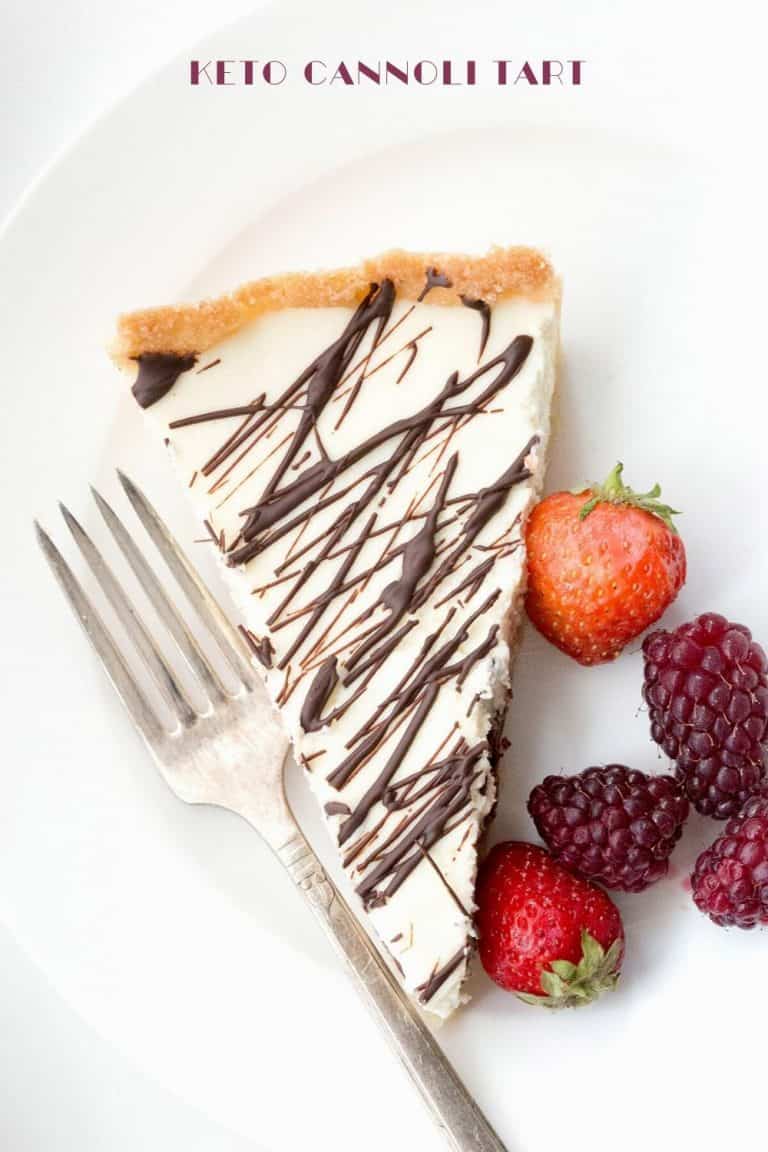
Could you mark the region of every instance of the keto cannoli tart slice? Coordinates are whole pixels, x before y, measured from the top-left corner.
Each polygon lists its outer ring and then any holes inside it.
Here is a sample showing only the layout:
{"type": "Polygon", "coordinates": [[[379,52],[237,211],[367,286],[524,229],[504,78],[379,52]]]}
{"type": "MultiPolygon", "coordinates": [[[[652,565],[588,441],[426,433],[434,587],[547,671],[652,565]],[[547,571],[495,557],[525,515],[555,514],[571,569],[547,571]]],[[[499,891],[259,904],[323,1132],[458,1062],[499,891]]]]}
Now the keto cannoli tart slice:
{"type": "Polygon", "coordinates": [[[356,268],[259,280],[215,301],[142,310],[120,318],[114,353],[155,433],[168,444],[180,479],[217,546],[257,663],[321,807],[351,884],[412,998],[443,1018],[459,1005],[473,940],[474,886],[479,838],[495,804],[497,762],[525,576],[524,522],[543,482],[558,351],[559,285],[546,258],[532,249],[511,247],[480,257],[390,252],[356,268]]]}

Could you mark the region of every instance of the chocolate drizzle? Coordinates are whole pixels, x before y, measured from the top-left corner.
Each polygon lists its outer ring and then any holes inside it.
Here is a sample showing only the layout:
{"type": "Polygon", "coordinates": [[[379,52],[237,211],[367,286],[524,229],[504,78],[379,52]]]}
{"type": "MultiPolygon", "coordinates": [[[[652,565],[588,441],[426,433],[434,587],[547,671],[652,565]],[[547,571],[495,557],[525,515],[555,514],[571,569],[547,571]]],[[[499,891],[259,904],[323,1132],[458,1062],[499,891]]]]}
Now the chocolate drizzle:
{"type": "Polygon", "coordinates": [[[410,369],[418,353],[418,345],[415,339],[406,346],[408,353],[408,358],[404,366],[401,370],[396,380],[397,385],[401,383],[410,369]]]}
{"type": "Polygon", "coordinates": [[[269,637],[258,638],[247,628],[241,625],[240,630],[253,654],[266,669],[270,669],[273,665],[274,648],[269,637]]]}
{"type": "Polygon", "coordinates": [[[138,404],[145,409],[150,407],[168,393],[180,375],[193,367],[198,359],[195,355],[181,356],[174,354],[146,353],[135,358],[138,364],[138,373],[132,388],[132,392],[138,404]]]}
{"type": "Polygon", "coordinates": [[[327,701],[338,681],[337,660],[335,655],[324,662],[313,679],[305,697],[300,716],[300,721],[302,728],[305,732],[313,732],[330,722],[330,719],[323,720],[321,716],[322,711],[327,701]]]}
{"type": "Polygon", "coordinates": [[[422,859],[422,851],[426,851],[440,839],[449,820],[465,808],[470,801],[470,789],[478,761],[487,753],[487,743],[483,741],[462,755],[453,758],[450,771],[442,776],[439,788],[434,788],[434,796],[424,807],[392,848],[385,853],[357,887],[357,892],[367,905],[384,902],[393,895],[422,859]],[[383,891],[377,891],[377,887],[385,878],[389,881],[383,891]]]}
{"type": "MultiPolygon", "coordinates": [[[[335,724],[357,700],[369,702],[336,763],[321,761],[328,785],[340,794],[323,805],[327,815],[339,817],[338,843],[345,848],[344,866],[355,868],[358,894],[369,909],[387,902],[418,866],[434,869],[464,916],[469,916],[429,849],[473,815],[496,750],[496,735],[467,744],[454,717],[453,694],[499,643],[499,619],[487,619],[502,592],[488,579],[516,542],[507,538],[518,522],[512,519],[490,545],[482,531],[504,507],[512,488],[530,478],[529,457],[538,439],[532,436],[495,481],[473,493],[455,491],[460,453],[451,450],[451,438],[469,422],[497,410],[492,405],[524,367],[534,342],[529,335],[518,334],[500,353],[484,363],[492,312],[485,301],[461,297],[462,304],[478,312],[482,322],[478,367],[463,377],[457,372],[432,384],[427,403],[354,443],[345,427],[340,455],[322,441],[317,425],[340,407],[337,430],[354,404],[369,402],[367,379],[398,356],[397,385],[405,378],[430,327],[387,347],[387,359],[374,365],[371,358],[416,306],[392,323],[396,289],[388,278],[369,290],[341,332],[275,399],[256,393],[249,403],[184,416],[171,424],[174,432],[195,424],[234,420],[234,428],[198,471],[217,493],[255,445],[274,437],[259,465],[265,478],[257,501],[239,509],[242,519],[226,546],[211,528],[230,565],[244,565],[284,541],[267,582],[252,592],[260,596],[280,585],[267,619],[270,635],[260,639],[244,629],[250,648],[265,667],[281,672],[279,703],[296,700],[300,728],[309,735],[335,724]],[[408,472],[433,453],[432,472],[400,516],[379,512],[408,472]],[[442,698],[454,726],[426,764],[417,741],[447,684],[452,694],[442,698]],[[437,620],[395,685],[375,679],[393,656],[407,651],[406,638],[423,623],[427,609],[437,620]],[[369,582],[391,565],[391,578],[365,597],[369,582]],[[289,639],[275,648],[272,640],[289,628],[289,639]]],[[[157,364],[140,364],[134,394],[153,404],[196,359],[160,357],[157,364]]],[[[427,1003],[465,958],[464,947],[417,989],[427,1003]]],[[[419,302],[434,288],[451,288],[451,281],[436,268],[429,268],[419,302]]],[[[306,763],[325,754],[308,741],[306,763]]]]}
{"type": "Polygon", "coordinates": [[[277,490],[278,483],[309,431],[312,422],[299,424],[304,435],[294,434],[289,450],[267,486],[260,502],[243,513],[247,520],[241,534],[245,543],[230,554],[229,562],[236,565],[246,563],[324,505],[322,501],[296,519],[290,519],[264,540],[258,538],[265,530],[280,522],[354,465],[361,462],[377,448],[395,438],[402,437],[389,459],[371,470],[372,480],[366,492],[342,514],[354,519],[372,500],[396,465],[421,443],[432,423],[438,418],[446,420],[476,414],[517,375],[528,356],[533,342],[529,336],[517,336],[501,354],[461,381],[455,372],[432,401],[414,414],[391,423],[336,460],[327,457],[308,468],[290,483],[277,490]],[[447,407],[448,401],[462,394],[479,379],[496,367],[499,372],[479,395],[465,404],[447,407]]]}
{"type": "Polygon", "coordinates": [[[539,438],[534,435],[494,485],[482,490],[470,498],[475,504],[474,510],[464,526],[458,543],[414,600],[414,607],[419,607],[428,599],[439,585],[453,570],[456,564],[465,551],[472,545],[484,527],[503,506],[510,488],[530,477],[531,473],[525,462],[539,438]]]}
{"type": "Polygon", "coordinates": [[[438,287],[450,288],[453,284],[447,276],[434,267],[427,267],[426,272],[425,285],[417,299],[417,302],[422,302],[433,288],[438,287]]]}
{"type": "MultiPolygon", "coordinates": [[[[422,694],[430,695],[434,682],[447,672],[447,679],[453,675],[453,671],[444,668],[450,658],[468,637],[471,626],[478,617],[493,606],[500,593],[497,589],[482,605],[463,622],[451,638],[442,645],[428,660],[424,660],[438,634],[428,636],[417,659],[395,692],[391,693],[377,709],[378,714],[391,706],[392,710],[387,718],[365,736],[356,749],[341,762],[328,777],[329,783],[340,789],[350,780],[367,756],[378,747],[391,723],[422,694]]],[[[350,819],[349,826],[340,830],[340,843],[344,842],[363,820],[371,806],[380,798],[407,750],[407,746],[399,745],[379,778],[358,805],[350,819]]],[[[356,743],[354,736],[350,743],[356,743]]],[[[427,706],[422,721],[428,711],[427,706]]]]}
{"type": "Polygon", "coordinates": [[[467,947],[463,947],[445,964],[434,971],[428,980],[416,989],[420,994],[421,1003],[428,1003],[445,982],[461,964],[467,955],[467,947]]]}
{"type": "Polygon", "coordinates": [[[390,316],[395,297],[393,281],[385,279],[380,287],[374,284],[351,318],[340,337],[323,352],[301,375],[295,383],[294,388],[306,387],[307,391],[303,413],[286,452],[265,488],[263,499],[268,499],[277,489],[284,475],[310,434],[362,341],[370,325],[376,320],[375,344],[379,338],[390,316]]]}
{"type": "Polygon", "coordinates": [[[480,345],[478,355],[478,364],[481,360],[489,338],[491,322],[491,310],[487,302],[481,299],[473,299],[465,295],[460,296],[462,304],[466,307],[479,312],[481,319],[481,334],[480,345]]]}
{"type": "Polygon", "coordinates": [[[388,610],[387,618],[354,652],[347,662],[347,668],[351,670],[382,639],[389,633],[411,607],[418,583],[431,567],[435,556],[435,537],[438,518],[444,506],[448,488],[455,472],[458,458],[455,453],[449,461],[433,505],[420,530],[400,549],[402,558],[402,569],[400,578],[387,585],[381,593],[372,611],[381,606],[388,610]]]}
{"type": "Polygon", "coordinates": [[[324,812],[329,816],[340,815],[344,815],[348,814],[350,810],[348,805],[343,802],[337,801],[331,801],[324,804],[324,812]]]}

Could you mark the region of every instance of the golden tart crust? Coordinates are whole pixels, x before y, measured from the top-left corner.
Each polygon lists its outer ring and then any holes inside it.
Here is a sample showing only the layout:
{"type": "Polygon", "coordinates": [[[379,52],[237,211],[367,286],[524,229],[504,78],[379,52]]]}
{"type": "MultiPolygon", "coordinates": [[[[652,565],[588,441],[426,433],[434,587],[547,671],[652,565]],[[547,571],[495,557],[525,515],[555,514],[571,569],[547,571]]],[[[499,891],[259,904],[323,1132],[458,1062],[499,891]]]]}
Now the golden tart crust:
{"type": "Polygon", "coordinates": [[[185,355],[205,352],[263,313],[289,308],[353,307],[365,296],[372,282],[392,279],[399,297],[416,300],[425,290],[425,269],[433,269],[450,282],[450,287],[433,286],[429,292],[429,304],[455,305],[462,295],[492,303],[504,297],[519,296],[536,299],[559,298],[559,283],[547,258],[536,249],[525,247],[495,248],[483,256],[440,253],[413,253],[395,249],[350,268],[312,273],[295,273],[263,278],[245,284],[231,293],[198,303],[148,308],[124,314],[118,320],[117,335],[110,352],[119,363],[150,353],[185,355]]]}

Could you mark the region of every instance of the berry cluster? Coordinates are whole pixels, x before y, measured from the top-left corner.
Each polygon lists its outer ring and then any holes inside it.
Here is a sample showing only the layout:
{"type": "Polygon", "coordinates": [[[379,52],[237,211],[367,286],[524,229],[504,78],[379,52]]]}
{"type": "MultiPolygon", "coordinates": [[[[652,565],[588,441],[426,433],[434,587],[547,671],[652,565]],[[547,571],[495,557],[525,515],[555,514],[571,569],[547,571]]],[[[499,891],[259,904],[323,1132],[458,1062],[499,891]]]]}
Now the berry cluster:
{"type": "MultiPolygon", "coordinates": [[[[596,885],[638,893],[664,876],[692,804],[701,814],[727,821],[724,832],[698,857],[691,881],[694,903],[718,925],[747,928],[768,923],[768,658],[747,627],[707,612],[671,631],[656,629],[643,642],[644,667],[643,696],[650,714],[651,737],[674,763],[674,775],[650,776],[619,764],[592,767],[574,776],[547,776],[530,794],[527,808],[547,849],[513,842],[496,846],[481,869],[477,891],[481,960],[492,979],[529,1002],[555,1007],[585,1004],[618,982],[625,939],[618,910],[596,885]]],[[[526,535],[528,571],[527,612],[537,629],[557,647],[584,665],[610,660],[660,616],[677,595],[686,577],[686,553],[673,521],[675,510],[660,501],[659,486],[639,495],[624,483],[619,463],[604,482],[579,492],[556,492],[541,502],[529,518],[526,535]]]]}
{"type": "Polygon", "coordinates": [[[527,808],[554,861],[573,873],[609,888],[637,893],[667,874],[669,858],[682,833],[691,803],[701,814],[728,821],[723,834],[698,857],[692,880],[693,901],[718,925],[747,928],[768,923],[768,670],[768,658],[747,627],[710,612],[680,626],[674,631],[656,630],[645,638],[643,696],[649,708],[652,738],[675,763],[675,775],[650,776],[617,764],[590,768],[575,776],[549,776],[531,791],[527,808]]]}

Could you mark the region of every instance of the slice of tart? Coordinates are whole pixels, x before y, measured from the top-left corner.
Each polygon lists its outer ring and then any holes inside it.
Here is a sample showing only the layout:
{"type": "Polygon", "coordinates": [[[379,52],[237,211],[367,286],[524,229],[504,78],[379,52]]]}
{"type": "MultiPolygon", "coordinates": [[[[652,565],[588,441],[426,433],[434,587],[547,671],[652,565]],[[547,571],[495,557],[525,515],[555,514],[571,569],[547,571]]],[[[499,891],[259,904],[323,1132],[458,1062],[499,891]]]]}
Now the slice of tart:
{"type": "Polygon", "coordinates": [[[144,310],[120,318],[114,358],[131,373],[133,395],[171,451],[180,477],[220,551],[256,660],[322,808],[351,884],[410,993],[426,1009],[444,1018],[460,1003],[473,939],[474,888],[478,842],[496,802],[496,769],[525,575],[523,524],[543,481],[558,348],[559,285],[545,257],[530,249],[512,248],[480,257],[390,252],[355,269],[262,279],[216,301],[144,310]]]}

